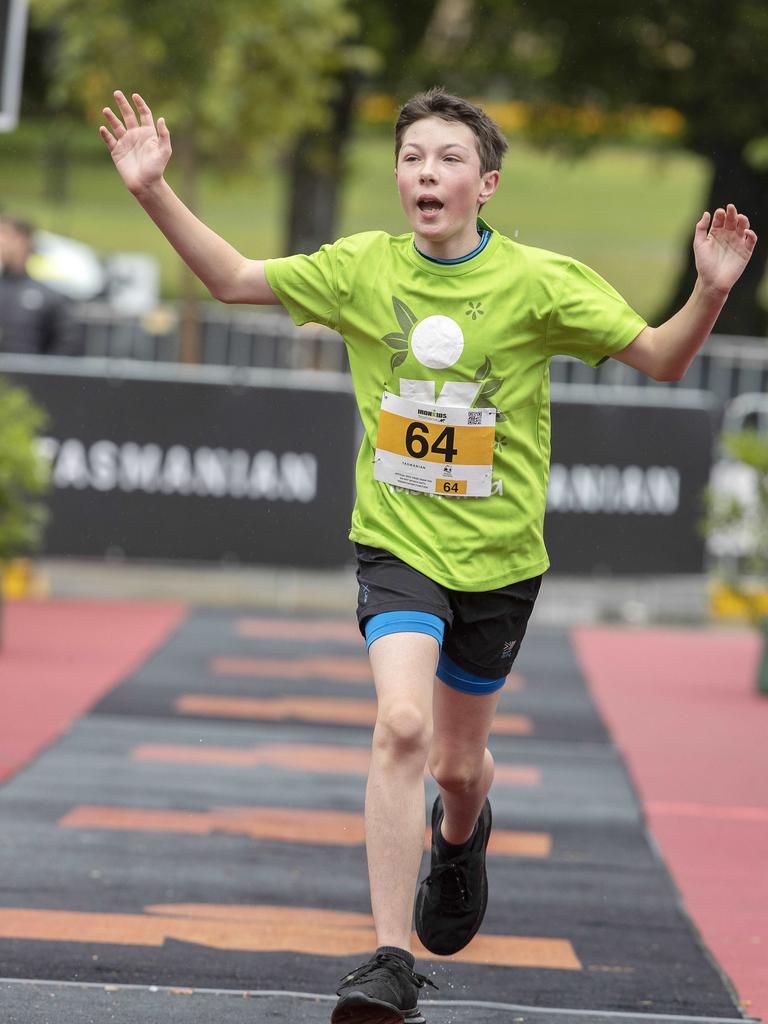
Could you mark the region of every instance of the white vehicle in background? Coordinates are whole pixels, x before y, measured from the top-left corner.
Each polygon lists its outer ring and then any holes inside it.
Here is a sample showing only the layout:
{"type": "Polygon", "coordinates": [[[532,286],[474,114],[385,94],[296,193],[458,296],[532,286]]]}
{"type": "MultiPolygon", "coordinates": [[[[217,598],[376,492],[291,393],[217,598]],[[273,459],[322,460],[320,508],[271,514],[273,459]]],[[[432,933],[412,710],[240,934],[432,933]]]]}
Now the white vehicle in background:
{"type": "Polygon", "coordinates": [[[106,305],[117,316],[141,316],[158,306],[160,277],[158,261],[144,253],[115,253],[103,257],[86,244],[48,231],[36,231],[34,241],[34,250],[28,265],[28,271],[31,276],[76,302],[98,302],[106,305]]]}
{"type": "Polygon", "coordinates": [[[33,250],[27,265],[27,271],[30,276],[74,301],[89,301],[102,294],[106,286],[106,270],[95,251],[83,243],[45,231],[35,231],[33,250]]]}

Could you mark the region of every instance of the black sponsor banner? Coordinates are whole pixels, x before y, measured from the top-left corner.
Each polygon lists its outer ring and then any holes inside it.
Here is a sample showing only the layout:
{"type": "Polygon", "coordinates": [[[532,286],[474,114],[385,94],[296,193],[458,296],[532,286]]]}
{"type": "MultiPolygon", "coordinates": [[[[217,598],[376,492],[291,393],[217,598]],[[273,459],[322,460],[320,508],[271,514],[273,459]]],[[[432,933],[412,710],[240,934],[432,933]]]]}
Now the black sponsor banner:
{"type": "MultiPolygon", "coordinates": [[[[51,417],[42,445],[52,462],[54,484],[44,554],[215,561],[325,568],[349,563],[352,552],[347,536],[353,497],[358,418],[348,379],[339,378],[338,387],[317,389],[310,375],[243,372],[237,385],[228,374],[202,370],[151,372],[135,367],[124,375],[75,369],[100,361],[2,356],[0,371],[26,387],[51,417]]],[[[553,572],[593,575],[695,573],[703,571],[704,545],[696,526],[702,514],[701,497],[709,479],[718,409],[711,395],[678,389],[666,405],[644,390],[568,387],[553,387],[551,469],[545,532],[553,572]]]]}
{"type": "Polygon", "coordinates": [[[702,494],[708,483],[717,418],[713,398],[703,393],[676,391],[665,406],[649,398],[630,398],[635,389],[627,389],[619,402],[615,391],[602,402],[592,388],[590,402],[552,401],[552,453],[545,536],[553,571],[578,575],[698,573],[704,569],[704,542],[696,527],[702,516],[702,494]]]}
{"type": "Polygon", "coordinates": [[[44,553],[51,555],[103,556],[110,555],[149,559],[224,560],[288,566],[331,567],[349,562],[351,550],[347,535],[353,497],[356,415],[353,395],[346,389],[333,390],[112,376],[12,372],[8,376],[26,388],[51,417],[42,444],[52,463],[54,482],[44,553]]]}

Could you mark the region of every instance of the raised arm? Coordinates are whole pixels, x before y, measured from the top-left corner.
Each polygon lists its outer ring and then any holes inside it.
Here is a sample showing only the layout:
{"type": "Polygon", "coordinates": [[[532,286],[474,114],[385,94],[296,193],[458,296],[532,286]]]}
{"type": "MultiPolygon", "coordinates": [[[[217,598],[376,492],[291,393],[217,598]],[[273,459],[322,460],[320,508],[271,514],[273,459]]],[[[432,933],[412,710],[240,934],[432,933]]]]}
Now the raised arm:
{"type": "Polygon", "coordinates": [[[718,208],[711,219],[708,211],[703,214],[696,226],[693,246],[698,276],[690,298],[678,312],[658,327],[646,327],[630,345],[612,357],[643,372],[657,380],[671,381],[681,379],[711,331],[727,299],[731,289],[741,275],[755,248],[757,236],[750,228],[748,217],[738,212],[732,203],[726,209],[718,208]]]}
{"type": "Polygon", "coordinates": [[[170,135],[164,118],[159,118],[156,127],[151,110],[139,94],[132,94],[139,117],[123,93],[117,90],[114,94],[120,116],[107,107],[102,111],[109,127],[101,126],[100,133],[125,184],[181,257],[218,300],[230,303],[275,304],[280,303],[268,283],[264,270],[264,261],[247,259],[194,215],[182,202],[165,181],[163,174],[172,153],[170,135]]]}

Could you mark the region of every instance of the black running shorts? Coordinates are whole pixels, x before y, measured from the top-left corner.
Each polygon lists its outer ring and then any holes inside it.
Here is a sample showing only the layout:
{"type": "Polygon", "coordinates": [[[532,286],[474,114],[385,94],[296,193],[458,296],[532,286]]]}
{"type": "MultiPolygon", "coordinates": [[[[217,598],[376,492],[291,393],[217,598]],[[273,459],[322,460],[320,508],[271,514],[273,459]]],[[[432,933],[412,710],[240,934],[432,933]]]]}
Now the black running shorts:
{"type": "Polygon", "coordinates": [[[381,612],[416,611],[431,613],[444,620],[446,629],[442,650],[450,659],[467,672],[491,680],[507,675],[519,651],[541,583],[541,575],[489,591],[469,592],[452,590],[441,585],[385,550],[355,543],[358,561],[357,577],[359,585],[357,616],[361,631],[365,636],[365,622],[381,612]]]}

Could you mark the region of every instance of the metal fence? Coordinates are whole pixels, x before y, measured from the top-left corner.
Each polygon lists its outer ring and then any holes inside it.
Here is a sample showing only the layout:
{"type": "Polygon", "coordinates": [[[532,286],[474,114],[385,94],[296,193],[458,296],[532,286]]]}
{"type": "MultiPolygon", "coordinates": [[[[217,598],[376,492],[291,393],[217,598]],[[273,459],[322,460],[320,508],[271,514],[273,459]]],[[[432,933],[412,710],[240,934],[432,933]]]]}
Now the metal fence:
{"type": "Polygon", "coordinates": [[[765,390],[759,393],[748,393],[740,394],[729,403],[725,411],[723,426],[724,432],[736,432],[746,429],[753,429],[768,436],[768,394],[765,390]]]}
{"type": "Polygon", "coordinates": [[[725,404],[743,393],[768,393],[768,339],[714,335],[706,343],[693,362],[682,381],[676,382],[657,382],[616,360],[609,360],[596,370],[575,359],[558,356],[551,365],[551,381],[564,384],[587,383],[654,388],[709,391],[725,404]]]}
{"type": "MultiPolygon", "coordinates": [[[[336,372],[348,372],[348,362],[344,342],[337,333],[316,325],[297,328],[282,310],[236,310],[219,303],[200,303],[201,363],[205,365],[278,369],[311,369],[336,372]]],[[[180,361],[180,343],[177,311],[171,306],[162,307],[142,317],[118,317],[105,305],[91,303],[79,306],[75,314],[80,350],[87,357],[172,363],[180,361]]]]}
{"type": "MultiPolygon", "coordinates": [[[[207,365],[348,372],[348,360],[345,346],[339,334],[313,324],[297,329],[283,310],[239,310],[216,303],[201,303],[201,362],[207,365]]],[[[661,384],[613,359],[596,370],[573,358],[556,356],[551,365],[552,384],[655,388],[711,391],[724,405],[742,393],[768,393],[768,339],[715,335],[707,342],[682,381],[661,384]]],[[[86,356],[161,362],[178,362],[180,357],[177,317],[172,307],[164,307],[142,318],[117,318],[107,307],[91,304],[79,307],[77,318],[83,352],[86,356]]]]}

